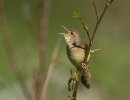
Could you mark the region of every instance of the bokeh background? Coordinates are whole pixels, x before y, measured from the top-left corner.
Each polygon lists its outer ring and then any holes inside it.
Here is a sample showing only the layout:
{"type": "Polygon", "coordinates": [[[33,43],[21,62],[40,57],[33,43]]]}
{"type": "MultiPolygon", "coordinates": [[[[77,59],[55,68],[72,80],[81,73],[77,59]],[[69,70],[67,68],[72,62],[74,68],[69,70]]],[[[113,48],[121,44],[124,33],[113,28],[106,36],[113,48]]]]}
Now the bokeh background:
{"type": "MultiPolygon", "coordinates": [[[[87,89],[82,85],[79,86],[78,93],[78,99],[83,100],[130,100],[130,55],[130,11],[129,0],[115,0],[112,4],[108,9],[99,27],[93,43],[92,49],[100,48],[102,50],[93,54],[91,57],[90,63],[89,63],[92,76],[92,82],[91,89],[87,89]]],[[[9,34],[8,34],[11,45],[18,63],[21,67],[20,68],[25,76],[25,78],[29,88],[29,91],[32,91],[33,69],[35,63],[36,51],[36,45],[30,31],[27,26],[24,18],[23,9],[22,9],[25,4],[28,4],[30,8],[30,11],[35,27],[37,27],[36,4],[35,0],[5,0],[5,12],[8,29],[9,34]],[[25,52],[27,55],[27,61],[25,69],[22,67],[24,63],[24,58],[25,52]]],[[[62,27],[63,24],[65,27],[78,30],[81,34],[84,41],[88,40],[87,36],[84,29],[83,29],[82,25],[78,19],[72,17],[74,11],[80,12],[82,18],[84,22],[88,25],[89,31],[92,35],[95,25],[96,21],[95,12],[92,4],[90,0],[63,0],[65,1],[59,0],[51,0],[51,13],[49,21],[48,31],[47,38],[47,65],[49,65],[54,47],[59,36],[58,33],[62,32],[66,32],[62,27]]],[[[66,54],[66,44],[63,38],[60,49],[58,53],[58,57],[51,78],[47,91],[46,100],[51,100],[53,97],[53,100],[70,99],[66,96],[73,94],[67,90],[67,83],[70,76],[70,69],[73,69],[75,72],[75,68],[69,61],[66,54]]],[[[24,100],[24,96],[22,95],[21,90],[14,74],[11,69],[3,44],[1,34],[0,35],[0,80],[1,78],[0,87],[0,100],[18,100],[17,97],[19,97],[24,100]],[[2,80],[3,77],[6,82],[2,80]]],[[[105,6],[106,0],[94,0],[97,6],[99,17],[102,12],[105,6]]]]}

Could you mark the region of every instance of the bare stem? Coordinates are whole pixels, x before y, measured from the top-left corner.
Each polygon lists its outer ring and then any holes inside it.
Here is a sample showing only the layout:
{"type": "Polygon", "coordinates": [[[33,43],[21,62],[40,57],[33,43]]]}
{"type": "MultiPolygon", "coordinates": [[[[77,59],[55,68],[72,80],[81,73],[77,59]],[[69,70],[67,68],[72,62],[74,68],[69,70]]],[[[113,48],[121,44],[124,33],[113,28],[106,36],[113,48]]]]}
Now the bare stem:
{"type": "Polygon", "coordinates": [[[2,32],[2,36],[3,42],[6,52],[8,58],[11,66],[11,68],[19,82],[21,86],[22,91],[27,100],[31,99],[29,98],[31,97],[26,85],[22,74],[20,69],[19,68],[19,67],[15,58],[14,55],[13,51],[11,46],[7,35],[8,33],[6,22],[4,10],[4,1],[2,0],[0,0],[0,25],[2,32]]]}
{"type": "Polygon", "coordinates": [[[42,95],[41,100],[45,100],[46,93],[47,89],[50,79],[51,76],[54,68],[57,57],[58,53],[61,43],[61,39],[60,37],[57,41],[56,45],[53,52],[51,61],[49,67],[46,79],[45,78],[45,82],[42,90],[42,95]]]}
{"type": "Polygon", "coordinates": [[[80,16],[79,19],[82,24],[84,28],[87,33],[89,41],[90,43],[90,36],[88,30],[85,25],[80,16]]]}
{"type": "MultiPolygon", "coordinates": [[[[86,53],[84,63],[87,64],[88,67],[88,64],[90,56],[90,51],[92,44],[93,41],[97,30],[100,23],[106,11],[109,6],[114,0],[109,1],[107,0],[106,5],[98,21],[98,16],[96,6],[94,2],[94,0],[92,0],[95,10],[97,18],[97,22],[93,33],[88,46],[86,45],[85,49],[86,47],[86,53]]],[[[79,81],[76,81],[76,84],[74,88],[73,94],[71,100],[76,100],[77,91],[79,83],[79,81]]],[[[89,38],[89,36],[88,30],[86,30],[85,26],[81,19],[79,18],[81,22],[82,23],[84,28],[86,31],[88,35],[89,38]]],[[[82,73],[83,75],[83,71],[82,69],[78,77],[80,81],[81,77],[82,73]]],[[[99,49],[96,50],[92,52],[95,52],[99,50],[99,49]]]]}
{"type": "Polygon", "coordinates": [[[95,2],[94,0],[91,0],[93,4],[96,14],[97,22],[98,20],[98,13],[95,2]]]}
{"type": "MultiPolygon", "coordinates": [[[[86,56],[88,56],[85,58],[89,58],[88,57],[92,44],[93,41],[96,33],[99,25],[106,11],[109,6],[114,0],[109,1],[107,0],[106,5],[99,19],[96,24],[94,31],[91,38],[87,52],[86,56]]],[[[87,61],[87,60],[86,59],[86,61],[87,61]]]]}
{"type": "Polygon", "coordinates": [[[36,0],[37,4],[38,20],[39,24],[38,22],[39,25],[38,30],[37,34],[38,32],[38,43],[37,41],[38,45],[37,43],[38,51],[37,56],[38,56],[37,60],[37,64],[35,64],[39,66],[35,66],[34,70],[35,68],[36,70],[35,69],[35,74],[34,78],[35,76],[34,87],[34,100],[40,100],[41,92],[41,88],[43,84],[41,83],[44,83],[46,74],[45,75],[46,67],[46,39],[48,27],[49,18],[51,9],[51,1],[49,0],[36,0]]]}
{"type": "Polygon", "coordinates": [[[80,81],[81,77],[83,73],[83,71],[82,69],[79,73],[78,78],[79,81],[76,81],[76,84],[72,95],[72,99],[70,100],[76,100],[77,91],[80,81]]]}
{"type": "Polygon", "coordinates": [[[34,27],[34,23],[32,17],[30,13],[30,7],[28,3],[24,3],[22,6],[23,16],[26,24],[32,36],[35,41],[36,43],[37,41],[37,36],[38,38],[37,34],[37,31],[35,25],[34,27]]]}

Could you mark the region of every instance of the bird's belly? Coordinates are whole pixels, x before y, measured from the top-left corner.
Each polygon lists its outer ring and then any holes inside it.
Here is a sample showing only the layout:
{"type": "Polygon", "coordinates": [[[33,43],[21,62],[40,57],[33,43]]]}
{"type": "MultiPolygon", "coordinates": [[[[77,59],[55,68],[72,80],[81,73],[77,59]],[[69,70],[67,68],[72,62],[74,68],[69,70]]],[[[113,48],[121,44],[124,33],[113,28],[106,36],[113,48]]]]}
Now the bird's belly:
{"type": "Polygon", "coordinates": [[[81,64],[84,60],[85,56],[85,50],[81,48],[73,48],[71,49],[67,52],[69,60],[70,60],[72,64],[78,68],[82,67],[81,66],[81,64]]]}

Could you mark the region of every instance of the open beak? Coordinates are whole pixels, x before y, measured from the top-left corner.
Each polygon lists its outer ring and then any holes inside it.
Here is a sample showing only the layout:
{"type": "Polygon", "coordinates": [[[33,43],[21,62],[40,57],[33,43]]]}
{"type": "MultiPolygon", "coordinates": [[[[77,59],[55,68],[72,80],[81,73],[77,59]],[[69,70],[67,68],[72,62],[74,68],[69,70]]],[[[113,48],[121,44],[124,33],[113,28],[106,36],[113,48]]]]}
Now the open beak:
{"type": "Polygon", "coordinates": [[[68,30],[65,26],[61,26],[66,30],[67,30],[68,33],[68,30]]]}
{"type": "MultiPolygon", "coordinates": [[[[60,35],[67,36],[69,34],[65,33],[59,33],[60,35]]],[[[68,33],[68,30],[65,26],[61,26],[66,30],[67,30],[68,33]]]]}
{"type": "Polygon", "coordinates": [[[59,33],[60,35],[67,36],[67,34],[65,33],[59,33]]]}
{"type": "MultiPolygon", "coordinates": [[[[68,34],[66,33],[60,33],[58,34],[65,36],[63,37],[67,37],[68,34]]],[[[61,26],[66,30],[68,31],[66,32],[69,32],[67,28],[65,26],[61,26]]]]}

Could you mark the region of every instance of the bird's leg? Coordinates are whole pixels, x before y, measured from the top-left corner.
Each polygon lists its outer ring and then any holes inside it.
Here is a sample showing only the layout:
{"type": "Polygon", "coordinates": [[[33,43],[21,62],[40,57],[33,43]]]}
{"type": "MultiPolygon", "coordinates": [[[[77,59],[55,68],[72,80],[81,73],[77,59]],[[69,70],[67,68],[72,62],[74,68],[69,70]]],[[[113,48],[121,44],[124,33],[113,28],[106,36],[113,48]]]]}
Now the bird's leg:
{"type": "Polygon", "coordinates": [[[77,80],[78,82],[78,75],[77,77],[78,70],[74,73],[72,73],[72,69],[70,70],[71,76],[71,77],[68,82],[68,91],[74,90],[73,89],[76,82],[77,80]]]}

